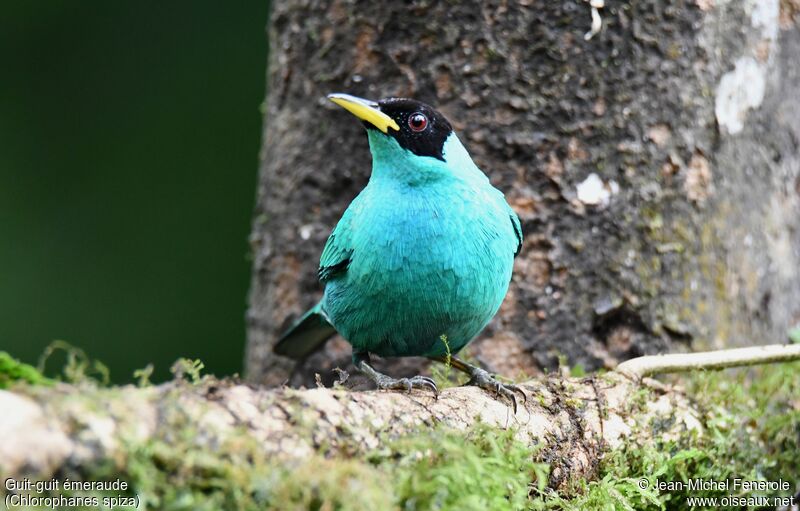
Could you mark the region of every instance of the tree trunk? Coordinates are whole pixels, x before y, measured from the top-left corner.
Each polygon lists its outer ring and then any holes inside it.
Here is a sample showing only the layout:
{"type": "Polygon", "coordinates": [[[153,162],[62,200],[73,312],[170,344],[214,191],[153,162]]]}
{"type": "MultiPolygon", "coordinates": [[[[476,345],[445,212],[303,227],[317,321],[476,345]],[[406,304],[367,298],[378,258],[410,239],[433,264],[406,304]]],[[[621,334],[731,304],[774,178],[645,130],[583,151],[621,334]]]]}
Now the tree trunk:
{"type": "Polygon", "coordinates": [[[346,92],[367,97],[410,96],[437,106],[451,121],[477,163],[504,193],[522,220],[525,238],[508,295],[497,317],[469,349],[492,369],[510,375],[555,367],[560,354],[587,368],[608,367],[638,354],[740,345],[752,339],[776,342],[800,319],[800,60],[800,31],[794,19],[798,2],[771,0],[607,2],[598,12],[603,28],[588,39],[592,10],[587,2],[394,2],[287,0],[273,4],[264,138],[252,241],[255,260],[250,298],[247,372],[253,381],[312,385],[317,371],[330,383],[330,368],[349,364],[349,347],[339,338],[298,366],[270,352],[278,333],[322,296],[315,272],[324,241],[347,205],[369,179],[370,159],[363,128],[323,99],[328,92],[346,92]]]}

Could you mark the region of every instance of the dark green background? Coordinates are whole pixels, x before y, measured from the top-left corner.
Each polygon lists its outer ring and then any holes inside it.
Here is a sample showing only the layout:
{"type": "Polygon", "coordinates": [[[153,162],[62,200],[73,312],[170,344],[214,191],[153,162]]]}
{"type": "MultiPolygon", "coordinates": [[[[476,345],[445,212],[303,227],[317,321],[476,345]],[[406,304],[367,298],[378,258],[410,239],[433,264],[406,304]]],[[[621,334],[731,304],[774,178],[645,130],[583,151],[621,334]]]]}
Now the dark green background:
{"type": "Polygon", "coordinates": [[[154,362],[159,379],[167,375],[170,364],[178,357],[202,358],[210,372],[222,375],[241,371],[244,342],[244,315],[249,271],[247,238],[256,178],[266,57],[265,28],[268,8],[265,2],[161,1],[82,1],[4,3],[0,24],[0,349],[33,364],[52,339],[65,339],[110,367],[114,381],[130,381],[133,370],[154,362]]]}

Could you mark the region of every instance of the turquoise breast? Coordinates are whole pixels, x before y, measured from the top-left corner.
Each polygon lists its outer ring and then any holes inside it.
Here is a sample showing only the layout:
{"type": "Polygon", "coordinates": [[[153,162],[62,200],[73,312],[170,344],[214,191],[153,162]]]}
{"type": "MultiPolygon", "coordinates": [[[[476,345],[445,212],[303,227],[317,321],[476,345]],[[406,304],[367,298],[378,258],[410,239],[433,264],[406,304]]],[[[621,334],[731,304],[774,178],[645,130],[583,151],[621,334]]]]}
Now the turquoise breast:
{"type": "Polygon", "coordinates": [[[449,180],[419,188],[373,179],[358,198],[361,206],[351,220],[353,251],[347,272],[327,283],[322,306],[334,327],[358,351],[366,351],[383,356],[434,356],[458,352],[480,332],[497,312],[506,293],[511,276],[517,239],[503,195],[486,182],[487,188],[476,187],[474,183],[449,180]]]}

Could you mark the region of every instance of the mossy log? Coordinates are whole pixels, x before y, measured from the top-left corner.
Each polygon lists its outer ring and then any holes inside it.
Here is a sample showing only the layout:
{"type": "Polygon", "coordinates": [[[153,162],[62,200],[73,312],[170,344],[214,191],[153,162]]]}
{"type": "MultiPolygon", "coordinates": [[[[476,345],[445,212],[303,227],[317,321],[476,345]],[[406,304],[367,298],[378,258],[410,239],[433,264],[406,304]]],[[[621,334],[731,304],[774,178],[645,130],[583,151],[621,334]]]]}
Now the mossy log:
{"type": "MultiPolygon", "coordinates": [[[[685,356],[644,357],[639,365],[629,363],[625,371],[581,378],[554,375],[523,383],[528,397],[515,414],[509,404],[476,387],[447,388],[437,398],[428,392],[356,392],[339,389],[262,389],[237,382],[206,377],[193,383],[180,379],[159,386],[102,388],[91,385],[21,386],[9,391],[0,391],[0,472],[4,477],[38,476],[45,477],[71,470],[86,474],[110,462],[118,470],[124,470],[128,457],[148,444],[186,442],[190,449],[218,458],[242,455],[243,459],[267,459],[276,463],[300,462],[316,454],[362,455],[379,448],[384,440],[411,434],[438,424],[463,432],[480,422],[494,428],[512,429],[519,440],[536,447],[541,459],[551,465],[550,484],[556,488],[576,478],[592,478],[604,450],[621,446],[642,445],[695,431],[703,435],[702,415],[687,396],[654,380],[640,380],[639,375],[656,373],[658,364],[671,370],[677,369],[673,358],[685,356]]],[[[723,353],[726,366],[778,360],[800,359],[800,346],[774,346],[688,356],[695,362],[705,356],[710,366],[723,353]]],[[[704,366],[693,362],[691,368],[704,366]]]]}

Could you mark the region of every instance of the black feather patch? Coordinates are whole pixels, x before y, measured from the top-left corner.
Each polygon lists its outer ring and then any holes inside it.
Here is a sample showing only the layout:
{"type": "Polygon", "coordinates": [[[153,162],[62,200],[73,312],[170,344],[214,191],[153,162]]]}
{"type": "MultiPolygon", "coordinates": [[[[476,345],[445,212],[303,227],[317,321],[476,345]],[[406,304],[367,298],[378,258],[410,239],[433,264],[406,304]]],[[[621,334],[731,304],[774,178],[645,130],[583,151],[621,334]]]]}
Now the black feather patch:
{"type": "Polygon", "coordinates": [[[514,232],[518,242],[516,250],[513,257],[516,257],[520,252],[522,247],[523,241],[523,235],[519,226],[518,228],[518,223],[514,221],[514,216],[509,215],[512,225],[514,232]]]}
{"type": "Polygon", "coordinates": [[[350,265],[352,251],[349,251],[346,258],[332,265],[325,266],[318,269],[318,278],[323,283],[345,272],[350,265]]]}

